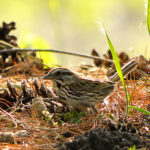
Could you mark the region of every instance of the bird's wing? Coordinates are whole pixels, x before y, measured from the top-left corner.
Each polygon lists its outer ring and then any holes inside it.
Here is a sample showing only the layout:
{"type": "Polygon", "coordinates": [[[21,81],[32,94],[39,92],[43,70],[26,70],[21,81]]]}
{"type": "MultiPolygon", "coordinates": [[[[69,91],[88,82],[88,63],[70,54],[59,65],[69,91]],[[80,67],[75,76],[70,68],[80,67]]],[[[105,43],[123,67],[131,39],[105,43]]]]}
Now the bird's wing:
{"type": "Polygon", "coordinates": [[[90,92],[90,91],[94,91],[97,92],[103,89],[110,87],[114,87],[115,82],[114,84],[114,82],[106,81],[105,82],[97,81],[90,80],[84,79],[80,79],[80,80],[79,84],[77,81],[74,85],[72,85],[77,92],[81,93],[85,91],[85,89],[90,92]]]}

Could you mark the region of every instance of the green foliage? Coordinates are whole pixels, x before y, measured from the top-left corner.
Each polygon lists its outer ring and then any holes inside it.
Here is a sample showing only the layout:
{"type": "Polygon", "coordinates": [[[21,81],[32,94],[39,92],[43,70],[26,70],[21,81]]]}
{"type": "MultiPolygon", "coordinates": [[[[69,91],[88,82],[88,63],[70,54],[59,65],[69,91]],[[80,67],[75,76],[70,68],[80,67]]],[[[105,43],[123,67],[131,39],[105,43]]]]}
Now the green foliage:
{"type": "Polygon", "coordinates": [[[150,112],[144,109],[139,108],[131,105],[127,106],[130,108],[132,108],[144,114],[149,115],[150,115],[150,112]]]}
{"type": "Polygon", "coordinates": [[[43,113],[42,111],[43,117],[47,123],[52,123],[53,114],[51,114],[47,111],[43,111],[43,113]]]}
{"type": "Polygon", "coordinates": [[[68,122],[74,124],[78,124],[82,122],[82,117],[85,116],[85,113],[83,112],[78,113],[77,111],[71,111],[67,113],[61,114],[53,114],[53,113],[51,114],[47,111],[43,111],[43,117],[47,123],[50,123],[54,125],[63,124],[63,122],[68,122]]]}
{"type": "MultiPolygon", "coordinates": [[[[20,48],[30,48],[35,49],[33,48],[38,49],[49,49],[51,47],[46,40],[43,39],[43,38],[32,33],[22,33],[22,37],[21,35],[19,43],[20,48]]],[[[43,63],[47,65],[48,66],[53,66],[57,64],[58,64],[58,62],[54,54],[50,52],[36,52],[36,56],[41,59],[41,58],[43,59],[43,63]]]]}
{"type": "Polygon", "coordinates": [[[77,124],[82,122],[82,117],[85,116],[85,113],[83,112],[78,113],[77,111],[71,111],[62,115],[65,121],[69,122],[73,124],[77,123],[77,124]]]}
{"type": "Polygon", "coordinates": [[[150,35],[150,0],[148,0],[147,13],[147,25],[149,33],[150,35]]]}
{"type": "Polygon", "coordinates": [[[65,19],[67,18],[74,27],[74,25],[77,27],[87,29],[88,27],[88,29],[92,26],[96,26],[95,21],[97,21],[98,18],[100,18],[100,14],[103,15],[107,8],[109,8],[114,5],[114,3],[113,1],[109,1],[109,2],[106,0],[107,1],[99,0],[100,1],[94,0],[75,0],[70,0],[66,2],[66,0],[49,0],[49,6],[52,17],[64,17],[65,15],[65,19]],[[62,13],[60,12],[63,12],[63,16],[61,16],[62,13]]]}
{"type": "Polygon", "coordinates": [[[113,45],[106,31],[105,32],[105,33],[109,47],[110,50],[112,54],[116,69],[119,76],[123,85],[125,91],[126,97],[126,106],[127,104],[126,111],[126,118],[128,114],[128,108],[130,97],[127,92],[127,90],[124,79],[120,64],[119,59],[113,45]]]}
{"type": "Polygon", "coordinates": [[[107,114],[107,115],[113,122],[115,119],[114,115],[110,113],[111,114],[107,114]]]}
{"type": "Polygon", "coordinates": [[[129,150],[136,150],[136,146],[134,144],[134,146],[129,148],[129,150]]]}

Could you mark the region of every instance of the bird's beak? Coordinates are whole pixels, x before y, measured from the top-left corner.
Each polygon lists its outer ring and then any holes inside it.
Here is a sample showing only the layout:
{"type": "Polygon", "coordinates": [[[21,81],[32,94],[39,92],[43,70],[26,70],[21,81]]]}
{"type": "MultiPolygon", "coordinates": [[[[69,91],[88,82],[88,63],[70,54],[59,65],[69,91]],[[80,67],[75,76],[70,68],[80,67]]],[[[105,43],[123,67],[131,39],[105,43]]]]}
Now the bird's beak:
{"type": "Polygon", "coordinates": [[[49,72],[48,74],[47,74],[42,78],[45,79],[50,79],[51,81],[52,77],[49,72]]]}

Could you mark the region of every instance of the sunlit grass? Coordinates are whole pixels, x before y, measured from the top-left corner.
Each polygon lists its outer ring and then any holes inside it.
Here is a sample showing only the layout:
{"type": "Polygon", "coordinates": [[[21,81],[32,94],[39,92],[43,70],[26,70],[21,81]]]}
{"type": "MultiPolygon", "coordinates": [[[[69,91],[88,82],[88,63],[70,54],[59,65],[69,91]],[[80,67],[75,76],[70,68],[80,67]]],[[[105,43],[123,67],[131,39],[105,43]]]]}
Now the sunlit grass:
{"type": "Polygon", "coordinates": [[[128,107],[130,99],[129,95],[128,94],[126,86],[123,75],[121,68],[121,66],[119,60],[119,59],[112,43],[105,29],[105,33],[109,47],[112,54],[116,69],[119,76],[123,85],[125,91],[126,99],[126,115],[125,119],[128,115],[128,109],[129,111],[128,107]]]}
{"type": "Polygon", "coordinates": [[[130,105],[127,107],[132,108],[144,114],[149,115],[150,115],[150,112],[144,109],[141,109],[141,108],[130,105]]]}
{"type": "Polygon", "coordinates": [[[126,85],[124,79],[120,64],[119,59],[112,43],[106,31],[105,32],[105,33],[109,47],[112,54],[116,69],[119,76],[123,85],[126,97],[126,115],[125,117],[126,119],[129,113],[129,109],[132,108],[144,114],[150,115],[150,112],[144,109],[139,108],[134,106],[129,105],[130,99],[130,97],[127,91],[126,85]]]}
{"type": "Polygon", "coordinates": [[[136,148],[135,144],[134,146],[129,148],[129,150],[135,150],[136,148]]]}

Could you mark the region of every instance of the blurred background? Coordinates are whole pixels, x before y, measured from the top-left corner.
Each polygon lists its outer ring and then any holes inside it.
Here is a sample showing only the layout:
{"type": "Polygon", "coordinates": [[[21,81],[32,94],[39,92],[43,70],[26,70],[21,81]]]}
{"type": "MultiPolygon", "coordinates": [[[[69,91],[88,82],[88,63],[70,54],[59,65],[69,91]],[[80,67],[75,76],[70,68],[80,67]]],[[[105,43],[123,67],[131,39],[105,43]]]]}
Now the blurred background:
{"type": "MultiPolygon", "coordinates": [[[[146,9],[144,0],[114,0],[116,1],[110,0],[42,0],[12,0],[14,1],[6,0],[0,0],[0,24],[4,21],[8,23],[12,21],[16,22],[17,29],[10,33],[18,37],[18,43],[21,48],[25,47],[36,48],[49,48],[91,55],[91,51],[94,47],[101,55],[107,52],[108,48],[107,40],[104,34],[101,30],[101,21],[105,26],[106,30],[117,52],[122,51],[126,51],[130,56],[145,55],[148,59],[150,56],[150,52],[147,51],[150,47],[149,36],[147,29],[146,20],[146,9]]],[[[93,64],[91,63],[94,61],[90,60],[66,55],[55,54],[57,60],[53,60],[53,55],[49,56],[49,61],[62,65],[72,65],[76,66],[84,62],[93,64]]]]}

